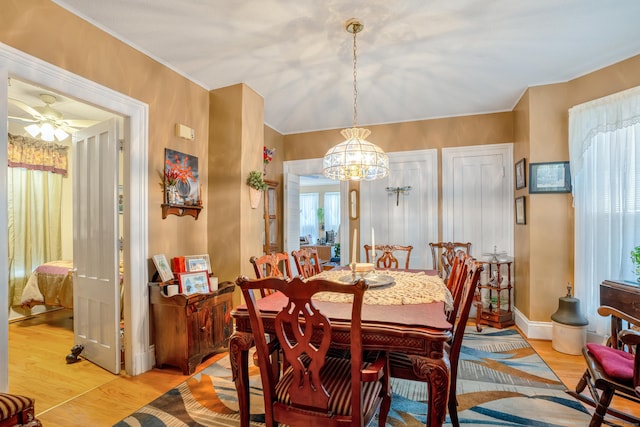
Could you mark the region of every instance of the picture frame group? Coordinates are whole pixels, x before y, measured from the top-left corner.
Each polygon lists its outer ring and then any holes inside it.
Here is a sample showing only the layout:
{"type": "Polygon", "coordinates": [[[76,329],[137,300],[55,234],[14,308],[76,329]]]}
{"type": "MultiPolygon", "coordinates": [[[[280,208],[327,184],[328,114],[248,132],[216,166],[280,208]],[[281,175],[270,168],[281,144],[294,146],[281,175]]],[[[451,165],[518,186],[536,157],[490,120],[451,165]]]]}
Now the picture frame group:
{"type": "Polygon", "coordinates": [[[178,293],[186,295],[201,293],[208,293],[217,290],[217,278],[215,278],[215,290],[212,284],[210,277],[212,273],[210,259],[208,254],[194,255],[175,257],[173,259],[174,268],[172,269],[164,254],[153,255],[152,259],[157,271],[157,279],[161,282],[161,286],[172,284],[178,285],[178,293]]]}

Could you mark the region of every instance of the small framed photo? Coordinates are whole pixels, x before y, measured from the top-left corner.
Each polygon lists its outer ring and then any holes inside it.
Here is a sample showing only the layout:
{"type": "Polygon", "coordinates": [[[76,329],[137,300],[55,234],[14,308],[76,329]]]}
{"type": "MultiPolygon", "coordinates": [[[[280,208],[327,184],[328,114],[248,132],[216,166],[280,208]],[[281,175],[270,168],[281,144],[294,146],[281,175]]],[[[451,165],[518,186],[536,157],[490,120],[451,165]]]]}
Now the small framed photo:
{"type": "Polygon", "coordinates": [[[525,197],[526,196],[516,197],[515,202],[515,203],[516,224],[522,225],[526,224],[525,207],[525,197]]]}
{"type": "Polygon", "coordinates": [[[547,162],[545,163],[530,163],[529,168],[529,173],[530,187],[529,194],[540,193],[566,193],[571,192],[571,188],[570,167],[569,162],[547,162]]]}
{"type": "Polygon", "coordinates": [[[161,281],[166,282],[172,281],[174,279],[174,275],[166,258],[164,254],[160,254],[152,256],[152,258],[157,271],[161,281]]]}
{"type": "Polygon", "coordinates": [[[201,271],[178,273],[180,293],[188,295],[199,293],[209,293],[210,291],[208,271],[205,270],[201,271]]]}
{"type": "Polygon", "coordinates": [[[526,164],[525,157],[515,164],[515,179],[516,189],[521,189],[526,187],[526,167],[525,162],[526,164]]]}
{"type": "Polygon", "coordinates": [[[186,271],[189,272],[197,271],[201,271],[206,270],[210,275],[211,271],[210,259],[208,254],[204,254],[202,255],[190,255],[184,257],[185,261],[186,271]]]}

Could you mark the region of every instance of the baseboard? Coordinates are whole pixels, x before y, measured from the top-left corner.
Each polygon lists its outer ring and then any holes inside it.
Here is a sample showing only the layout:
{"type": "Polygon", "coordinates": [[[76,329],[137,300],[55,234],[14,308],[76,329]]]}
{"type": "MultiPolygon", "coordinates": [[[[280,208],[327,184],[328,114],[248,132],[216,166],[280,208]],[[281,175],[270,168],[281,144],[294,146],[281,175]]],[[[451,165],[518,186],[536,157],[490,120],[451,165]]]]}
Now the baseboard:
{"type": "Polygon", "coordinates": [[[531,321],[516,308],[513,308],[516,326],[522,331],[526,338],[531,339],[552,340],[553,332],[552,321],[547,322],[531,321]]]}

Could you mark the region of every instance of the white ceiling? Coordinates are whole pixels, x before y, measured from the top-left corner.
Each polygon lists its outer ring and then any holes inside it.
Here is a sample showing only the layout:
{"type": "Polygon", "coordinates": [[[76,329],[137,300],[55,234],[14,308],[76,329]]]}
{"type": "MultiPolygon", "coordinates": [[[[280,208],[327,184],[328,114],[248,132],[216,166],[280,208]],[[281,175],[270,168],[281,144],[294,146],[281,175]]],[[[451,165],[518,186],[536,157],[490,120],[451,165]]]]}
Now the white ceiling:
{"type": "Polygon", "coordinates": [[[527,87],[566,81],[640,53],[640,1],[636,0],[338,0],[265,0],[243,1],[215,0],[99,0],[53,0],[58,4],[154,58],[209,90],[244,82],[265,98],[265,123],[284,134],[351,126],[353,117],[352,36],[344,30],[344,23],[353,16],[363,21],[365,28],[358,36],[358,126],[511,110],[527,87]]]}

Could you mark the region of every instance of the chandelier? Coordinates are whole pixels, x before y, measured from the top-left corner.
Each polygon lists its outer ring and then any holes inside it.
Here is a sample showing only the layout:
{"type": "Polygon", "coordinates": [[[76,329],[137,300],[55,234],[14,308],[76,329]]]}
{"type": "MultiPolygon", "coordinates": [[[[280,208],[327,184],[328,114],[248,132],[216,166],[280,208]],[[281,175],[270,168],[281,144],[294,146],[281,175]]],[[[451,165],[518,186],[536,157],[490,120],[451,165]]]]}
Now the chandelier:
{"type": "Polygon", "coordinates": [[[371,132],[367,129],[357,127],[357,53],[356,36],[365,26],[357,19],[350,19],[346,24],[346,30],[353,35],[353,127],[340,131],[345,140],[330,149],[325,155],[323,161],[323,175],[329,178],[342,181],[351,180],[361,180],[368,181],[386,177],[389,172],[389,163],[387,154],[378,146],[366,140],[371,132]]]}

